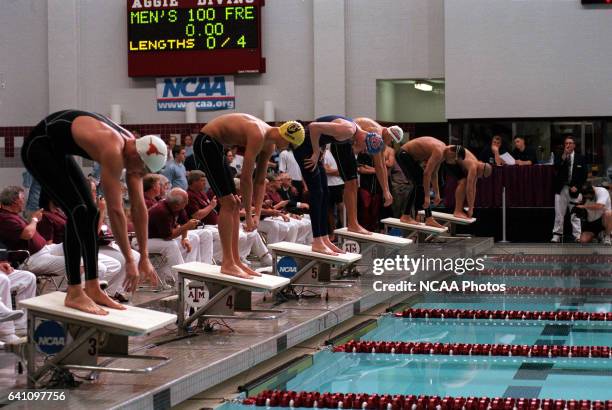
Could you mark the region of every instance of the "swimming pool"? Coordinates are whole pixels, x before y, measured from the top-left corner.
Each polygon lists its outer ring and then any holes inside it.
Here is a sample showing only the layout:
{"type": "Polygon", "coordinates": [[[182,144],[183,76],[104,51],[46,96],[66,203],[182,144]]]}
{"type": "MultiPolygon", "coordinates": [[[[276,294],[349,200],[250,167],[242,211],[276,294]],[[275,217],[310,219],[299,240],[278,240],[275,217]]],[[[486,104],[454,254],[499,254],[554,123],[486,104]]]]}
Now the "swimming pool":
{"type": "Polygon", "coordinates": [[[448,356],[337,353],[325,351],[316,355],[312,367],[298,375],[286,385],[288,390],[350,393],[355,392],[387,394],[402,394],[450,396],[528,397],[551,397],[563,399],[605,400],[610,398],[610,382],[612,375],[609,359],[549,359],[448,356]],[[588,377],[588,385],[575,385],[575,377],[588,377]]]}
{"type": "MultiPolygon", "coordinates": [[[[458,309],[466,311],[516,311],[545,312],[550,315],[591,315],[595,320],[578,320],[505,318],[490,319],[486,316],[476,319],[469,317],[460,318],[408,317],[390,314],[377,319],[375,327],[359,337],[361,349],[345,349],[345,345],[313,354],[309,367],[286,377],[280,385],[269,387],[281,389],[280,393],[268,392],[246,402],[250,405],[268,405],[272,407],[317,407],[338,408],[338,401],[344,400],[343,407],[358,408],[365,407],[379,410],[420,409],[534,409],[612,408],[612,361],[610,350],[612,343],[612,323],[606,315],[612,311],[612,299],[608,295],[612,286],[612,277],[607,256],[570,257],[563,255],[553,258],[539,256],[513,259],[506,255],[486,264],[489,271],[453,279],[506,284],[516,292],[490,294],[432,293],[395,308],[397,312],[408,306],[412,309],[458,309]],[[381,346],[380,342],[403,343],[401,349],[377,349],[362,346],[381,346]],[[495,397],[516,398],[516,402],[494,401],[495,397]],[[465,404],[468,397],[479,397],[473,406],[465,404]],[[575,274],[576,266],[582,268],[580,276],[575,274]],[[523,289],[529,289],[529,295],[521,294],[523,289]],[[301,396],[291,391],[306,391],[301,396]],[[538,401],[550,397],[553,402],[538,401]],[[571,400],[589,400],[579,404],[571,400]],[[377,396],[357,396],[361,393],[377,396]],[[533,398],[538,398],[537,402],[527,402],[533,398]],[[542,295],[550,290],[557,293],[542,295]],[[319,396],[325,392],[333,394],[319,396]]],[[[246,404],[227,403],[223,410],[246,410],[246,404]]]]}
{"type": "Polygon", "coordinates": [[[530,345],[604,346],[609,344],[612,333],[612,323],[606,322],[588,322],[584,321],[564,322],[503,320],[445,319],[414,319],[390,317],[384,317],[379,320],[378,327],[360,339],[364,340],[432,342],[445,343],[515,344],[530,345]]]}
{"type": "Polygon", "coordinates": [[[556,311],[560,310],[567,311],[610,312],[612,308],[612,304],[607,298],[597,297],[541,297],[514,295],[492,295],[482,296],[472,295],[445,295],[441,296],[433,295],[425,297],[424,301],[411,305],[416,308],[436,308],[459,309],[487,309],[496,310],[501,309],[505,310],[556,311]]]}

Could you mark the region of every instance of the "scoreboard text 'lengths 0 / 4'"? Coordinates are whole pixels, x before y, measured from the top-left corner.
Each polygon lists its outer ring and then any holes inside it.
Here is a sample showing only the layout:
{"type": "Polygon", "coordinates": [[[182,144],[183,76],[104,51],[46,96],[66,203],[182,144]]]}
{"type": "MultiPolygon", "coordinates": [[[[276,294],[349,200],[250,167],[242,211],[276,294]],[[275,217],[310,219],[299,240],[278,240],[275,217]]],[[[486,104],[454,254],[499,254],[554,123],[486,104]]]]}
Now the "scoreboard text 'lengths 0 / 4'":
{"type": "Polygon", "coordinates": [[[261,15],[264,0],[127,0],[128,46],[128,74],[133,77],[144,76],[171,76],[217,74],[260,73],[265,72],[265,61],[261,52],[261,15]]]}

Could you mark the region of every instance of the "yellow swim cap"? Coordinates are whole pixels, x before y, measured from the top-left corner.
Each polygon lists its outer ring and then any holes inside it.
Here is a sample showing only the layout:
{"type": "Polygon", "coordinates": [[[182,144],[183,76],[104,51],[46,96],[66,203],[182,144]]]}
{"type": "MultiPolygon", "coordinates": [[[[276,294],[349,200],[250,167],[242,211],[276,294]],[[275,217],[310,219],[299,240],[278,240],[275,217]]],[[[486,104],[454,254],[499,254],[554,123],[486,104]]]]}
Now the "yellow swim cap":
{"type": "Polygon", "coordinates": [[[296,147],[301,145],[304,141],[305,137],[305,131],[303,126],[299,122],[295,121],[287,121],[280,126],[279,129],[280,134],[284,139],[292,144],[296,147]]]}

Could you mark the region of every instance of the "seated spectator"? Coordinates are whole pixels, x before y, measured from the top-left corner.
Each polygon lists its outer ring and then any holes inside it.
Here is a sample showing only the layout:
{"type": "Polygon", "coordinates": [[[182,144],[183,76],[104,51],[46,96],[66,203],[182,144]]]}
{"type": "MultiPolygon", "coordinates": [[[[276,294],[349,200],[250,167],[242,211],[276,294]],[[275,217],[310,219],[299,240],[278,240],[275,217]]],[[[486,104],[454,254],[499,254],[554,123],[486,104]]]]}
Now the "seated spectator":
{"type": "Polygon", "coordinates": [[[500,135],[494,135],[489,146],[485,147],[481,153],[479,159],[484,162],[493,165],[498,165],[500,166],[505,164],[501,157],[507,150],[504,145],[502,139],[500,135]]]}
{"type": "Polygon", "coordinates": [[[37,275],[44,274],[61,276],[66,274],[64,254],[61,244],[49,244],[37,231],[37,225],[42,218],[43,211],[39,209],[33,213],[29,223],[20,216],[24,209],[25,201],[23,188],[15,186],[9,186],[0,192],[0,241],[6,245],[8,250],[28,250],[31,256],[19,268],[30,271],[37,275]]]}
{"type": "Polygon", "coordinates": [[[242,165],[243,165],[244,157],[243,155],[239,153],[238,148],[240,147],[236,146],[232,146],[231,150],[233,154],[233,160],[229,165],[233,167],[237,170],[237,177],[239,177],[241,173],[242,165]]]}
{"type": "Polygon", "coordinates": [[[287,208],[290,201],[282,198],[279,192],[281,188],[281,181],[279,176],[270,176],[266,185],[266,193],[263,201],[270,200],[273,208],[279,210],[290,219],[284,222],[290,224],[290,230],[293,230],[297,234],[294,242],[311,245],[312,239],[311,231],[312,232],[310,220],[289,212],[287,208]]]}
{"type": "MultiPolygon", "coordinates": [[[[51,245],[55,244],[63,246],[66,226],[67,224],[67,218],[63,211],[42,191],[40,198],[40,205],[43,210],[43,214],[41,219],[36,228],[39,234],[45,239],[47,244],[51,245]]],[[[98,278],[107,282],[109,286],[105,289],[110,296],[119,301],[127,301],[124,295],[122,286],[126,273],[124,268],[125,262],[122,256],[123,263],[110,255],[105,254],[100,246],[98,257],[98,278]]],[[[97,204],[100,211],[100,217],[103,218],[103,212],[105,212],[105,202],[101,207],[97,204]]],[[[95,189],[95,184],[92,182],[92,189],[95,189]]]]}
{"type": "Polygon", "coordinates": [[[537,156],[535,151],[531,147],[526,145],[524,137],[520,136],[515,136],[514,140],[514,144],[515,148],[512,152],[512,155],[516,161],[516,164],[520,166],[525,165],[533,165],[537,163],[537,156]]]}
{"type": "Polygon", "coordinates": [[[161,182],[159,174],[146,174],[143,179],[143,188],[146,208],[149,209],[158,202],[161,195],[161,182]]]}
{"type": "MultiPolygon", "coordinates": [[[[289,234],[289,226],[279,224],[278,222],[284,219],[279,216],[283,213],[271,208],[271,201],[263,201],[261,209],[261,217],[257,229],[260,233],[264,234],[266,238],[266,243],[270,244],[288,240],[289,234]],[[275,221],[274,217],[277,217],[275,221]]],[[[236,194],[240,197],[240,180],[235,177],[234,182],[236,189],[236,194]]],[[[240,207],[240,217],[244,219],[244,208],[240,207]]]]}
{"type": "Polygon", "coordinates": [[[287,173],[290,177],[293,185],[297,191],[297,197],[299,201],[304,201],[304,197],[303,194],[306,190],[306,186],[303,179],[299,165],[296,160],[291,150],[287,149],[280,152],[279,157],[279,166],[278,168],[281,173],[287,173]]]}
{"type": "Polygon", "coordinates": [[[168,160],[162,173],[170,182],[171,188],[180,188],[187,191],[187,172],[184,165],[185,155],[185,149],[179,145],[173,147],[173,160],[168,160]]]}
{"type": "Polygon", "coordinates": [[[280,179],[280,189],[277,191],[283,200],[288,200],[288,205],[287,203],[286,209],[291,213],[299,215],[309,212],[309,204],[305,202],[300,202],[300,197],[298,191],[292,183],[291,176],[287,173],[282,173],[278,176],[280,179]]]}
{"type": "Polygon", "coordinates": [[[171,188],[171,184],[170,182],[166,176],[162,174],[158,174],[158,176],[160,183],[160,188],[159,195],[157,198],[158,201],[164,199],[167,195],[171,188]]]}
{"type": "Polygon", "coordinates": [[[199,222],[194,219],[188,220],[182,215],[187,204],[187,193],[179,188],[173,188],[166,198],[160,201],[149,209],[148,245],[150,253],[159,253],[165,258],[166,263],[158,269],[158,275],[164,280],[170,280],[175,284],[177,278],[170,268],[175,265],[198,260],[199,243],[193,245],[188,237],[188,231],[195,228],[199,222]],[[183,225],[179,224],[179,217],[184,221],[183,225]]]}
{"type": "Polygon", "coordinates": [[[229,165],[229,167],[231,174],[230,174],[232,178],[236,178],[238,176],[238,172],[237,170],[232,164],[234,160],[234,155],[232,150],[230,149],[226,149],[225,152],[226,160],[229,165]]]}
{"type": "MultiPolygon", "coordinates": [[[[284,241],[295,242],[298,232],[297,227],[292,227],[285,222],[289,222],[289,217],[284,214],[281,210],[277,209],[275,210],[273,200],[264,198],[262,205],[260,221],[257,229],[265,235],[268,244],[271,244],[284,241]]],[[[267,178],[265,181],[267,193],[269,187],[269,182],[267,178]]],[[[243,212],[241,208],[241,217],[243,212]]]]}
{"type": "MultiPolygon", "coordinates": [[[[581,230],[580,243],[589,243],[603,232],[603,244],[607,245],[611,245],[612,225],[612,204],[609,191],[602,187],[594,187],[588,182],[583,185],[581,190],[583,203],[575,206],[574,210],[578,209],[584,211],[581,219],[581,230]]],[[[575,212],[580,214],[580,210],[575,212]]]]}
{"type": "MultiPolygon", "coordinates": [[[[213,248],[213,254],[216,261],[221,262],[223,255],[217,226],[218,222],[217,200],[214,194],[210,200],[204,191],[206,184],[205,174],[199,170],[195,170],[189,173],[188,181],[189,185],[188,194],[188,203],[186,210],[189,217],[200,220],[204,225],[204,229],[212,232],[213,248]]],[[[239,235],[239,255],[244,264],[248,255],[252,253],[259,259],[262,264],[267,266],[272,264],[272,258],[257,231],[247,232],[240,228],[239,235]]]]}
{"type": "Polygon", "coordinates": [[[22,270],[16,270],[6,261],[0,261],[0,340],[6,344],[13,344],[25,342],[25,338],[19,338],[27,335],[27,316],[24,311],[18,310],[13,310],[11,292],[16,292],[16,302],[36,296],[36,277],[33,273],[22,270]]]}

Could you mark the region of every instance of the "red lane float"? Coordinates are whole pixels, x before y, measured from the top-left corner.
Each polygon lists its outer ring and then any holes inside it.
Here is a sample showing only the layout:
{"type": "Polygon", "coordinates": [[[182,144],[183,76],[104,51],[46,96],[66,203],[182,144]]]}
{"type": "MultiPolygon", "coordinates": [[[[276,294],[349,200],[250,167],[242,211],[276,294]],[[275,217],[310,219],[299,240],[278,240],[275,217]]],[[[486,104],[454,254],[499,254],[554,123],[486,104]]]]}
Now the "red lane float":
{"type": "Polygon", "coordinates": [[[592,264],[599,264],[612,263],[612,256],[608,255],[494,255],[488,257],[489,260],[503,262],[514,262],[518,263],[531,262],[548,262],[569,263],[592,264]]]}
{"type": "Polygon", "coordinates": [[[550,345],[518,345],[496,344],[448,343],[414,342],[363,341],[353,341],[334,347],[334,352],[359,353],[408,354],[415,354],[477,356],[497,356],[552,357],[608,358],[612,358],[612,349],[608,346],[572,346],[550,345]]]}
{"type": "MultiPolygon", "coordinates": [[[[507,294],[532,295],[547,295],[554,296],[561,295],[584,296],[607,296],[612,295],[612,288],[572,288],[550,287],[545,287],[509,286],[504,293],[507,294]]],[[[488,293],[480,291],[479,293],[488,293]]],[[[491,293],[499,293],[497,292],[488,292],[491,293]]]]}
{"type": "Polygon", "coordinates": [[[578,400],[564,400],[529,398],[472,397],[448,397],[421,395],[395,395],[385,394],[310,392],[303,391],[299,392],[293,391],[266,390],[255,396],[243,400],[242,404],[260,407],[285,407],[294,408],[299,407],[310,408],[390,410],[533,410],[612,410],[612,400],[602,401],[578,400]]]}
{"type": "Polygon", "coordinates": [[[403,318],[468,319],[491,319],[514,320],[536,320],[559,321],[612,321],[612,312],[588,312],[566,311],[535,311],[513,310],[463,309],[419,308],[409,308],[395,314],[395,317],[403,318]]]}
{"type": "Polygon", "coordinates": [[[542,269],[524,268],[520,269],[516,268],[504,268],[487,268],[480,271],[476,270],[468,273],[473,276],[501,276],[524,277],[549,277],[572,278],[591,278],[608,277],[610,273],[604,270],[590,269],[564,270],[562,269],[542,269]]]}

